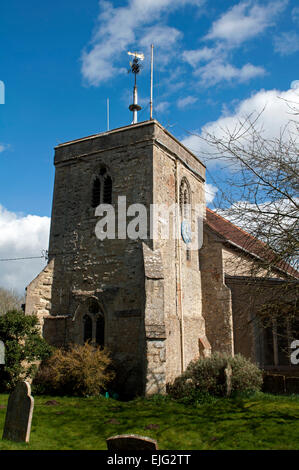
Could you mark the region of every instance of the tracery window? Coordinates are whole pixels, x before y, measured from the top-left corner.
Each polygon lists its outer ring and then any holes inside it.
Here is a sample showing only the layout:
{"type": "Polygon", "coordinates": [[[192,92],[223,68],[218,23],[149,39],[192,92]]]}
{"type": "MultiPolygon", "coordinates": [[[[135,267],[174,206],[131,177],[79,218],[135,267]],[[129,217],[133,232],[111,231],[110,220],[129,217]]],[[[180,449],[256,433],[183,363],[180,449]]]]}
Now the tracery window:
{"type": "Polygon", "coordinates": [[[83,342],[89,341],[104,348],[105,342],[105,320],[104,315],[99,306],[97,300],[93,298],[89,300],[88,311],[82,318],[83,322],[83,342]]]}
{"type": "Polygon", "coordinates": [[[112,179],[104,166],[100,171],[98,176],[96,176],[93,182],[92,195],[92,207],[95,208],[100,204],[112,204],[112,179]]]}
{"type": "Polygon", "coordinates": [[[83,339],[84,343],[88,341],[92,341],[92,318],[88,315],[84,315],[83,320],[83,339]]]}
{"type": "Polygon", "coordinates": [[[288,318],[286,313],[286,318],[275,318],[270,313],[268,320],[261,324],[262,350],[260,361],[264,366],[276,367],[291,365],[290,358],[290,346],[293,340],[299,337],[298,335],[299,331],[299,323],[298,319],[292,317],[288,318]]]}
{"type": "Polygon", "coordinates": [[[179,197],[180,203],[180,207],[181,215],[182,219],[190,220],[191,218],[191,200],[190,187],[188,181],[184,176],[181,181],[180,188],[180,193],[179,197]]]}
{"type": "MultiPolygon", "coordinates": [[[[189,227],[191,231],[191,193],[189,184],[187,178],[183,177],[180,184],[179,198],[181,218],[182,220],[182,224],[184,224],[184,228],[189,227]]],[[[186,260],[191,262],[191,251],[187,243],[186,246],[186,260]]]]}
{"type": "Polygon", "coordinates": [[[104,339],[105,327],[104,315],[99,315],[96,320],[96,333],[95,331],[96,337],[96,344],[102,347],[104,347],[105,337],[104,339]]]}

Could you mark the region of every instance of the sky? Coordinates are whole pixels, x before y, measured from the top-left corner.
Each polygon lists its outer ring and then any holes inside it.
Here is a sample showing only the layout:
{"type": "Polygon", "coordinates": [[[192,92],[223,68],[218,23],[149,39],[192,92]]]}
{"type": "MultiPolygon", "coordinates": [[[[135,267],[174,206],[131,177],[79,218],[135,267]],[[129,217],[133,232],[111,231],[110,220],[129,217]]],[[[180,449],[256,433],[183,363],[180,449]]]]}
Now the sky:
{"type": "MultiPolygon", "coordinates": [[[[93,0],[27,1],[11,0],[1,5],[0,28],[1,45],[0,49],[0,286],[23,292],[25,287],[39,272],[46,263],[43,259],[1,261],[5,259],[41,256],[42,250],[47,250],[49,233],[54,177],[53,155],[56,144],[107,130],[107,99],[109,99],[109,125],[111,130],[132,123],[132,115],[128,108],[132,101],[133,75],[128,73],[129,61],[128,51],[138,51],[144,53],[143,67],[138,78],[139,103],[143,106],[138,118],[140,122],[149,119],[150,71],[150,45],[154,43],[154,118],[201,158],[200,142],[196,136],[206,130],[217,133],[224,126],[233,127],[239,118],[251,112],[259,112],[266,106],[262,118],[268,136],[277,135],[289,117],[284,100],[298,101],[299,77],[299,5],[297,0],[244,1],[196,0],[131,0],[117,1],[93,0]]],[[[207,181],[207,201],[211,208],[217,191],[212,174],[220,170],[215,164],[208,168],[207,181]]]]}

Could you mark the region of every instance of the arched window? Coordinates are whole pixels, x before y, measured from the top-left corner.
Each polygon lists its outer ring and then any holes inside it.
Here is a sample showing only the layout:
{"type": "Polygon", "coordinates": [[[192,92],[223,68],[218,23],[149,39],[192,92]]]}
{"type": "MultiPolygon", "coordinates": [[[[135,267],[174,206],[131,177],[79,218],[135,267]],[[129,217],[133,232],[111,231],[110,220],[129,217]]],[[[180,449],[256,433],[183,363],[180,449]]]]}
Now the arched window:
{"type": "Polygon", "coordinates": [[[84,343],[87,341],[92,341],[92,319],[89,315],[85,315],[83,318],[83,337],[84,343]]]}
{"type": "Polygon", "coordinates": [[[101,182],[99,178],[98,177],[94,180],[93,184],[92,199],[92,207],[94,208],[98,206],[100,204],[101,200],[101,182]]]}
{"type": "Polygon", "coordinates": [[[180,188],[180,193],[179,198],[181,215],[183,219],[190,220],[191,218],[191,200],[190,187],[188,181],[184,176],[181,181],[180,188]]]}
{"type": "Polygon", "coordinates": [[[97,318],[96,323],[96,344],[102,347],[104,347],[105,339],[105,324],[104,317],[103,315],[99,315],[97,318]]]}
{"type": "Polygon", "coordinates": [[[111,176],[107,172],[107,170],[104,166],[100,171],[98,176],[94,179],[93,183],[92,194],[92,207],[95,208],[100,204],[112,204],[112,180],[111,176]]]}
{"type": "Polygon", "coordinates": [[[90,297],[88,305],[88,309],[89,313],[94,314],[98,313],[99,311],[99,305],[96,299],[90,297]]]}
{"type": "Polygon", "coordinates": [[[103,193],[103,203],[107,204],[111,204],[112,202],[112,180],[110,176],[108,175],[107,174],[104,178],[103,193]]]}
{"type": "Polygon", "coordinates": [[[98,300],[95,298],[89,298],[85,304],[85,308],[88,313],[85,313],[82,318],[82,335],[83,343],[89,341],[94,344],[104,347],[105,343],[105,321],[104,314],[100,307],[98,300]]]}
{"type": "MultiPolygon", "coordinates": [[[[181,217],[183,222],[189,224],[191,228],[191,193],[189,184],[188,180],[184,177],[183,177],[180,184],[179,198],[180,208],[181,217]]],[[[186,259],[187,261],[191,261],[191,251],[187,244],[186,249],[186,259]]]]}

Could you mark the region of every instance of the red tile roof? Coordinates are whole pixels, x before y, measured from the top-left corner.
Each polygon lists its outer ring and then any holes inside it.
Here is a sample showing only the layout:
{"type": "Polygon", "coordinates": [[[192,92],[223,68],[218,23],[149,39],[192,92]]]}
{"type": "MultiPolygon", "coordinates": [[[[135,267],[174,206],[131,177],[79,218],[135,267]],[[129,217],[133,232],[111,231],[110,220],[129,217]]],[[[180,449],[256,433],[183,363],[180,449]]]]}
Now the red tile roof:
{"type": "Polygon", "coordinates": [[[265,243],[256,238],[210,209],[206,207],[206,221],[208,226],[215,232],[225,238],[226,241],[249,253],[262,259],[270,261],[275,268],[282,270],[291,275],[299,279],[299,272],[287,263],[281,261],[275,262],[275,254],[265,243]]]}

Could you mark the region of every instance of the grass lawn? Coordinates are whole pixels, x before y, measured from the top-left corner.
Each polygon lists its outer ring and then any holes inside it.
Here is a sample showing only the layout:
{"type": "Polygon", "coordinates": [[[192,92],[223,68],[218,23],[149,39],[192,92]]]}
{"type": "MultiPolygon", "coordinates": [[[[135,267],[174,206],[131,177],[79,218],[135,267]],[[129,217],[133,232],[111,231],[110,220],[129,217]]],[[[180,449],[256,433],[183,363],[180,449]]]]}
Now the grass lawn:
{"type": "MultiPolygon", "coordinates": [[[[36,396],[34,408],[30,444],[21,444],[0,440],[0,450],[107,450],[105,439],[111,435],[133,433],[157,439],[160,450],[214,450],[218,449],[261,450],[299,450],[299,395],[289,396],[275,396],[260,393],[250,398],[235,398],[215,399],[213,402],[191,406],[160,398],[152,399],[138,399],[128,402],[124,402],[103,398],[84,398],[36,396]],[[50,405],[45,403],[55,400],[58,404],[50,405]]],[[[0,395],[0,428],[1,438],[4,424],[8,395],[0,395]]]]}

